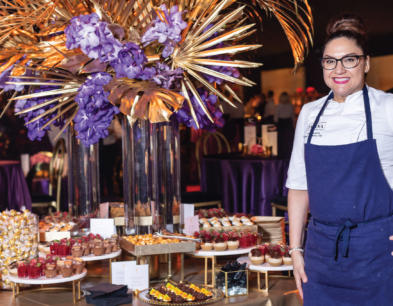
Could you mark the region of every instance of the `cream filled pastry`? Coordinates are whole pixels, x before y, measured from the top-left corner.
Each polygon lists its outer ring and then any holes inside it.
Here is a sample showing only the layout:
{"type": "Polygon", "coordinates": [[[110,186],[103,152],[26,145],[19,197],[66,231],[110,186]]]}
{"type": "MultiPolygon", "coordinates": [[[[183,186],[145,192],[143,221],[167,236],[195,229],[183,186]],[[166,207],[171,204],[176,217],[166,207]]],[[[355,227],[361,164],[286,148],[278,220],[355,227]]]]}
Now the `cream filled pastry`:
{"type": "Polygon", "coordinates": [[[232,237],[228,239],[227,243],[228,249],[232,250],[240,248],[239,247],[239,242],[238,238],[234,237],[232,237]]]}
{"type": "Polygon", "coordinates": [[[213,245],[214,250],[219,251],[225,251],[227,248],[227,243],[223,238],[219,237],[218,237],[214,240],[213,245]]]}

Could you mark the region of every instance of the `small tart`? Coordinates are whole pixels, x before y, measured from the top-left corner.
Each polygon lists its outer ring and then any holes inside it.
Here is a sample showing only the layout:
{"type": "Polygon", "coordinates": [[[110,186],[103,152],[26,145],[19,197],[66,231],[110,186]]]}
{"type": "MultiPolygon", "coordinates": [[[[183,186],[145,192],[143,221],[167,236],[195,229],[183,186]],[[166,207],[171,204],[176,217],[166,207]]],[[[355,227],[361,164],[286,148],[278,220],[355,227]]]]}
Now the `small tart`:
{"type": "Polygon", "coordinates": [[[283,261],[282,257],[278,258],[269,257],[271,258],[268,259],[268,262],[271,266],[276,267],[281,266],[283,262],[283,261]]]}

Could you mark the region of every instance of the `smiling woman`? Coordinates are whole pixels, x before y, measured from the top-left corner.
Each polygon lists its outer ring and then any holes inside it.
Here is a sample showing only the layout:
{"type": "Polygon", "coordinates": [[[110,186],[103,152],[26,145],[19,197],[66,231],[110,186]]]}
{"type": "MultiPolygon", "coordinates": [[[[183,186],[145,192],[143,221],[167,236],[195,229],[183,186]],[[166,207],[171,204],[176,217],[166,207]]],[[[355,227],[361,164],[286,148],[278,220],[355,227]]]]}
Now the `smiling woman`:
{"type": "Polygon", "coordinates": [[[288,198],[289,204],[290,238],[295,279],[302,296],[304,291],[304,305],[389,305],[393,297],[392,256],[393,244],[388,238],[393,232],[393,155],[393,96],[365,85],[365,76],[370,68],[370,59],[367,46],[367,30],[361,17],[353,14],[343,14],[330,22],[327,28],[327,37],[321,62],[325,84],[332,89],[328,96],[304,106],[298,120],[286,187],[290,189],[288,198]],[[299,249],[303,244],[304,229],[309,208],[312,218],[309,224],[304,259],[299,249]]]}

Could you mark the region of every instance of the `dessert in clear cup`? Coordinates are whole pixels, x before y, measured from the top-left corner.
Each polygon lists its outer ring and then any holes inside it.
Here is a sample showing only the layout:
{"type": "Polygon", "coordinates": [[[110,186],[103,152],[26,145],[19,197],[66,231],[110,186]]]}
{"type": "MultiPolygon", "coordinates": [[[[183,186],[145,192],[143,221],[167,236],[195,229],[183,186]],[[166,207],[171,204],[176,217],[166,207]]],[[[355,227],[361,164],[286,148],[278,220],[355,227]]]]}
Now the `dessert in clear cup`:
{"type": "Polygon", "coordinates": [[[103,243],[101,242],[96,242],[94,243],[93,254],[96,256],[100,256],[105,254],[105,250],[103,246],[103,243]]]}
{"type": "Polygon", "coordinates": [[[202,238],[202,243],[200,245],[202,250],[207,251],[211,251],[213,248],[213,244],[211,239],[207,238],[202,238]]]}
{"type": "Polygon", "coordinates": [[[81,256],[86,256],[91,254],[91,250],[90,246],[88,242],[83,242],[82,245],[83,251],[83,255],[81,256]]]}
{"type": "Polygon", "coordinates": [[[271,266],[276,267],[281,266],[283,262],[283,259],[281,253],[278,251],[272,251],[271,253],[270,251],[270,256],[267,261],[271,266]]]}
{"type": "Polygon", "coordinates": [[[69,277],[71,277],[73,273],[73,264],[72,260],[67,260],[63,262],[65,263],[63,264],[65,265],[61,266],[61,273],[64,278],[69,277]]]}
{"type": "Polygon", "coordinates": [[[90,254],[94,254],[94,249],[95,245],[94,241],[89,241],[88,244],[88,246],[90,250],[90,254]]]}
{"type": "Polygon", "coordinates": [[[84,250],[82,245],[80,244],[76,244],[72,246],[71,252],[72,256],[76,257],[80,257],[84,255],[83,254],[84,250]]]}
{"type": "Polygon", "coordinates": [[[44,267],[44,272],[46,277],[49,278],[53,278],[57,276],[56,265],[56,263],[46,263],[44,267]]]}
{"type": "Polygon", "coordinates": [[[83,271],[85,264],[85,262],[80,258],[74,258],[74,265],[75,273],[77,274],[81,274],[83,271]]]}
{"type": "Polygon", "coordinates": [[[103,243],[103,247],[105,251],[105,254],[110,254],[112,251],[112,246],[109,240],[105,240],[103,243]]]}
{"type": "Polygon", "coordinates": [[[117,238],[111,238],[110,241],[111,246],[112,250],[112,252],[115,252],[119,250],[119,248],[117,238]]]}
{"type": "Polygon", "coordinates": [[[28,266],[24,261],[20,261],[19,263],[18,261],[17,276],[20,278],[28,278],[28,266]]]}
{"type": "Polygon", "coordinates": [[[239,241],[240,240],[236,237],[232,237],[230,238],[229,238],[227,242],[228,248],[228,249],[233,250],[238,249],[240,244],[239,241]]]}
{"type": "Polygon", "coordinates": [[[61,269],[64,265],[64,260],[62,260],[58,259],[56,262],[56,271],[59,276],[61,273],[61,269]]]}
{"type": "Polygon", "coordinates": [[[249,258],[252,264],[255,265],[261,265],[264,261],[264,256],[261,251],[257,248],[253,249],[252,249],[249,254],[249,258]]]}
{"type": "Polygon", "coordinates": [[[213,243],[213,246],[214,250],[219,251],[225,251],[227,248],[227,243],[223,238],[219,237],[215,238],[215,239],[213,243]]]}

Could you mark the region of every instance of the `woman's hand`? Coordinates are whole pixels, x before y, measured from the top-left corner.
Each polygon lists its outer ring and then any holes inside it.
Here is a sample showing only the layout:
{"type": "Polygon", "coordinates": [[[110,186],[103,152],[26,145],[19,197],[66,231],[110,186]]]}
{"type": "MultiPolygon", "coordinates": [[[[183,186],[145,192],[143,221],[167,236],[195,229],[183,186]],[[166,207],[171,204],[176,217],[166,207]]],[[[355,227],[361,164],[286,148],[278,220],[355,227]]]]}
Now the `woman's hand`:
{"type": "MultiPolygon", "coordinates": [[[[297,288],[302,299],[303,299],[302,281],[304,283],[308,282],[307,281],[307,277],[305,273],[304,267],[305,267],[304,261],[304,257],[300,251],[293,251],[292,256],[291,254],[293,265],[293,271],[296,283],[297,288]]],[[[393,240],[393,236],[391,236],[390,239],[393,240]]]]}

